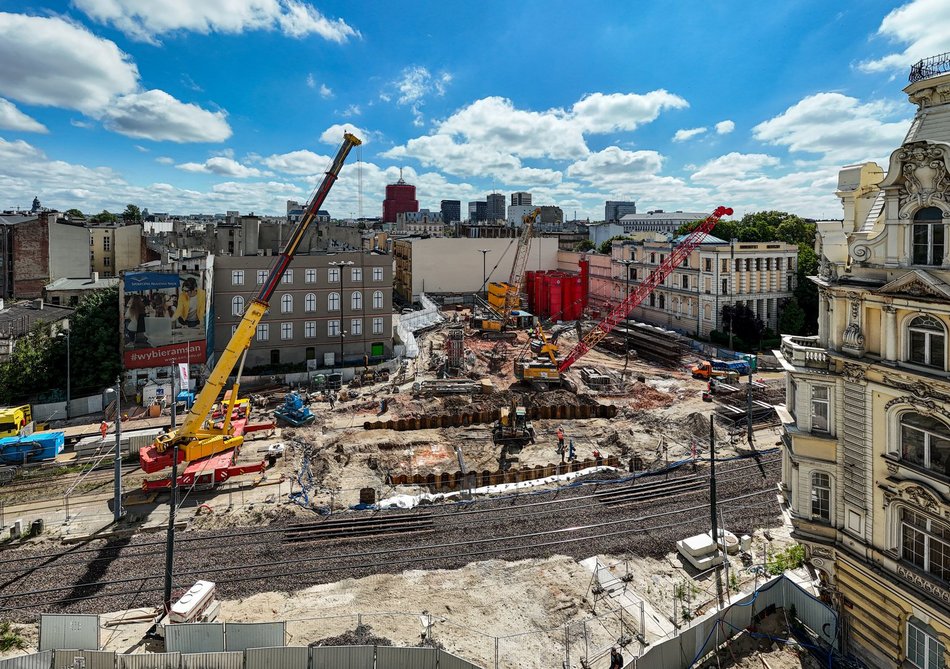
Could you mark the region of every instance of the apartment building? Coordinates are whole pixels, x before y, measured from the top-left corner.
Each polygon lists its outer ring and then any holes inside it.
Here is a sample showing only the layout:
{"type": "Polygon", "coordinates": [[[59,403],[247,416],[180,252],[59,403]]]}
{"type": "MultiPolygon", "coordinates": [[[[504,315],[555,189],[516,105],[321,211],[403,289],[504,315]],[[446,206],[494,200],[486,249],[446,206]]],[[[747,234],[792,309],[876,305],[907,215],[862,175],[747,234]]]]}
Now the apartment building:
{"type": "MultiPolygon", "coordinates": [[[[392,255],[377,251],[336,252],[296,256],[271,300],[269,311],[259,325],[246,362],[248,368],[291,363],[308,363],[313,368],[327,368],[341,364],[362,364],[365,355],[371,363],[391,358],[393,347],[392,320],[392,255]]],[[[223,351],[250,300],[254,299],[264,283],[275,258],[270,255],[254,256],[222,256],[215,259],[214,274],[215,351],[223,351]]]]}
{"type": "MultiPolygon", "coordinates": [[[[652,210],[645,213],[630,213],[620,215],[619,222],[622,226],[625,234],[636,232],[650,232],[673,233],[680,228],[683,224],[705,219],[709,213],[697,212],[685,212],[681,211],[669,212],[662,210],[652,210]]],[[[607,218],[607,221],[616,220],[607,218]]]]}
{"type": "Polygon", "coordinates": [[[783,490],[794,527],[793,536],[805,546],[809,562],[821,577],[822,593],[838,610],[843,621],[842,640],[846,648],[874,667],[947,667],[950,644],[950,372],[948,350],[950,322],[950,259],[947,242],[950,201],[950,54],[920,62],[912,69],[911,82],[904,90],[918,110],[904,144],[891,153],[886,170],[872,163],[842,169],[836,194],[843,204],[844,221],[819,222],[820,270],[812,279],[819,287],[819,334],[814,337],[783,336],[779,357],[788,373],[786,410],[784,414],[783,490]]]}
{"type": "MultiPolygon", "coordinates": [[[[126,225],[121,222],[89,224],[88,228],[89,264],[92,272],[97,272],[103,279],[118,276],[121,271],[134,268],[143,262],[144,245],[141,224],[126,225]]],[[[88,272],[81,276],[90,276],[88,272]]]]}

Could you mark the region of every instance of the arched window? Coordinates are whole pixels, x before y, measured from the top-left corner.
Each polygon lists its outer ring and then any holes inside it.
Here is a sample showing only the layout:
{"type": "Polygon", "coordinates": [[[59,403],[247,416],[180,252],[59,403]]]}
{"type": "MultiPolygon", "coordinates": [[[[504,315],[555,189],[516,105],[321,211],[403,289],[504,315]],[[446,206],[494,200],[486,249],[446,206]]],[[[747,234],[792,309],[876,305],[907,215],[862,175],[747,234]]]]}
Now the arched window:
{"type": "Polygon", "coordinates": [[[359,291],[354,291],[351,295],[351,309],[356,310],[362,309],[362,293],[359,291]]]}
{"type": "Polygon", "coordinates": [[[331,292],[328,296],[328,311],[340,311],[340,294],[336,292],[331,292]]]}
{"type": "Polygon", "coordinates": [[[293,313],[293,296],[290,294],[284,294],[281,298],[281,313],[293,313]]]}
{"type": "Polygon", "coordinates": [[[831,482],[830,477],[827,473],[821,472],[813,472],[811,478],[811,516],[813,519],[830,522],[831,494],[831,482]]]}
{"type": "Polygon", "coordinates": [[[946,339],[944,327],[940,321],[929,315],[922,315],[911,320],[908,326],[908,361],[922,365],[944,369],[945,365],[945,343],[946,339]]]}
{"type": "Polygon", "coordinates": [[[384,300],[382,291],[374,291],[373,296],[373,309],[382,309],[384,300]]]}
{"type": "Polygon", "coordinates": [[[945,240],[945,231],[942,211],[936,207],[928,207],[920,210],[914,216],[912,247],[912,262],[916,265],[939,265],[943,263],[945,240]]]}
{"type": "Polygon", "coordinates": [[[234,296],[232,299],[232,315],[239,316],[243,316],[244,306],[245,302],[243,296],[234,296]]]}
{"type": "Polygon", "coordinates": [[[305,296],[305,312],[316,312],[316,295],[313,293],[307,293],[305,296]]]}
{"type": "Polygon", "coordinates": [[[910,464],[924,468],[945,476],[950,476],[950,427],[935,418],[912,412],[902,414],[900,421],[901,460],[910,464]]]}

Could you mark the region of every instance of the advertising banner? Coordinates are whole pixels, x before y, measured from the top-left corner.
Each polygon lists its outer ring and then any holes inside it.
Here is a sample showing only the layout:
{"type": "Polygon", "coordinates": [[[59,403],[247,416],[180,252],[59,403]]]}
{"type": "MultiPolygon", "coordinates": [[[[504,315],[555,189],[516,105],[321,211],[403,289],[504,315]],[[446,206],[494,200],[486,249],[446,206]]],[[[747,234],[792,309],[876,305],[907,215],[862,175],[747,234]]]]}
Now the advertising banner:
{"type": "Polygon", "coordinates": [[[122,276],[123,344],[124,365],[126,369],[155,367],[178,363],[204,363],[209,354],[208,341],[210,303],[204,277],[206,273],[193,271],[169,272],[129,271],[122,276]]]}

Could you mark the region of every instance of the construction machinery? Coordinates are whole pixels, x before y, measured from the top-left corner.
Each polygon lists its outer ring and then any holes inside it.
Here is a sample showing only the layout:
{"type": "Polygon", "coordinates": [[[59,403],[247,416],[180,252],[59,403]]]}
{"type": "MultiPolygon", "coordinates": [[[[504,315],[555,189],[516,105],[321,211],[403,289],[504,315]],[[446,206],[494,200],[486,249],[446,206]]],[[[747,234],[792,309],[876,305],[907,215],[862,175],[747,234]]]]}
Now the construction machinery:
{"type": "Polygon", "coordinates": [[[500,409],[498,418],[493,427],[493,440],[496,445],[505,445],[509,447],[522,447],[527,444],[535,442],[535,431],[530,421],[525,407],[512,405],[511,407],[504,407],[500,409]]]}
{"type": "Polygon", "coordinates": [[[699,379],[708,380],[714,378],[719,378],[725,380],[735,380],[741,375],[748,374],[751,370],[751,366],[747,360],[734,360],[728,361],[713,359],[703,361],[692,367],[691,372],[693,377],[699,379]]]}
{"type": "Polygon", "coordinates": [[[257,297],[249,301],[239,324],[190,409],[181,427],[158,436],[153,444],[140,450],[140,461],[143,472],[152,473],[172,465],[174,461],[192,463],[186,470],[186,475],[200,462],[205,462],[202,472],[213,470],[215,482],[228,478],[231,472],[241,468],[234,464],[235,451],[243,442],[245,432],[249,430],[247,412],[243,416],[234,408],[242,406],[237,397],[246,354],[259,324],[268,309],[270,299],[280,283],[306,233],[317,216],[350,151],[362,141],[350,133],[345,133],[343,141],[322,182],[316,190],[304,214],[291,233],[281,252],[275,259],[257,297]],[[215,402],[222,393],[234,367],[238,366],[235,382],[224,402],[221,421],[217,423],[209,419],[215,402]],[[223,469],[219,476],[216,469],[223,469]]]}
{"type": "Polygon", "coordinates": [[[476,308],[472,320],[473,327],[484,333],[502,333],[510,327],[525,329],[532,326],[535,320],[532,315],[521,310],[521,289],[529,255],[534,229],[534,224],[541,214],[541,209],[537,208],[522,217],[522,229],[508,282],[490,282],[487,287],[488,302],[476,298],[476,308]]]}
{"type": "Polygon", "coordinates": [[[316,417],[298,393],[292,392],[286,395],[283,405],[274,411],[275,418],[293,427],[299,427],[311,424],[315,421],[316,417]]]}
{"type": "MultiPolygon", "coordinates": [[[[683,240],[658,267],[649,273],[626,298],[612,308],[608,314],[581,338],[562,360],[557,361],[555,353],[548,348],[535,358],[516,361],[515,368],[516,377],[520,381],[549,384],[560,384],[562,376],[573,364],[601,341],[645,299],[698,247],[722,217],[733,214],[732,208],[720,206],[687,235],[683,240]]],[[[543,330],[541,336],[543,341],[543,330]]]]}

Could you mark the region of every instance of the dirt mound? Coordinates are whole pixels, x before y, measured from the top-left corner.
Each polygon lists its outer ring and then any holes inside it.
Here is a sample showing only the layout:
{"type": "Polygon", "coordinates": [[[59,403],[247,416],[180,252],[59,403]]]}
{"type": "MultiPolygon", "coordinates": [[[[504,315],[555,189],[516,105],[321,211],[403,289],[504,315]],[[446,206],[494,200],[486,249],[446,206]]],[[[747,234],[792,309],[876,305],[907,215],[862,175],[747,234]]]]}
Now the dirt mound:
{"type": "Polygon", "coordinates": [[[369,625],[361,624],[351,631],[347,631],[339,635],[318,640],[309,644],[311,646],[359,646],[363,645],[380,646],[393,646],[392,641],[386,638],[377,636],[372,633],[372,627],[369,625]]]}
{"type": "Polygon", "coordinates": [[[673,404],[676,398],[673,394],[658,390],[644,383],[637,382],[630,393],[631,401],[629,405],[631,409],[637,411],[659,409],[668,407],[673,404]]]}

